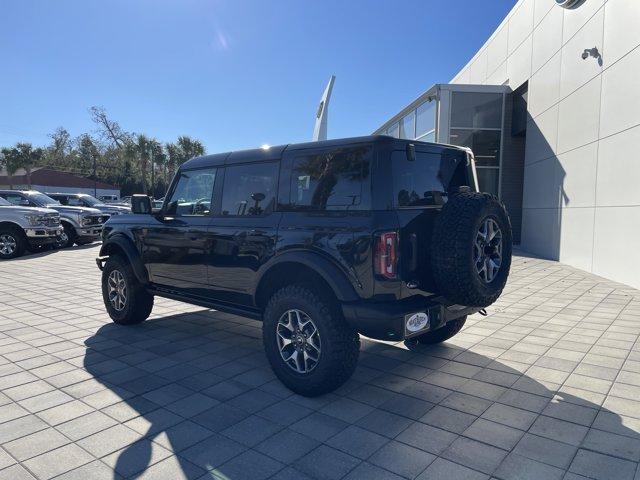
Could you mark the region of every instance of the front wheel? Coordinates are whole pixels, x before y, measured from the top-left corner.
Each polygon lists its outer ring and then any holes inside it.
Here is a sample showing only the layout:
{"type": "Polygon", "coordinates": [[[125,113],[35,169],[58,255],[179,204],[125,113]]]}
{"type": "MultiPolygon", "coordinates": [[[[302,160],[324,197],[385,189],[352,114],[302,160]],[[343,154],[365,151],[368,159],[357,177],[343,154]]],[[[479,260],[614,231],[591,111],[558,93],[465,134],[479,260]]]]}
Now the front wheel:
{"type": "Polygon", "coordinates": [[[349,379],[356,367],[359,353],[360,342],[357,332],[347,325],[336,303],[324,298],[306,285],[295,284],[282,288],[271,297],[265,310],[263,324],[263,341],[267,357],[274,372],[284,385],[300,395],[312,397],[333,391],[349,379]]]}
{"type": "Polygon", "coordinates": [[[154,298],[136,278],[129,261],[118,255],[108,257],[102,273],[102,291],[104,304],[109,315],[116,324],[129,325],[141,323],[148,318],[153,307],[154,298]]]}
{"type": "Polygon", "coordinates": [[[26,246],[26,241],[23,234],[18,228],[6,227],[2,227],[0,230],[0,259],[9,259],[19,257],[24,253],[26,246]]]}
{"type": "Polygon", "coordinates": [[[75,230],[72,226],[65,223],[63,226],[63,231],[56,239],[55,248],[65,248],[73,246],[76,236],[75,230]]]}

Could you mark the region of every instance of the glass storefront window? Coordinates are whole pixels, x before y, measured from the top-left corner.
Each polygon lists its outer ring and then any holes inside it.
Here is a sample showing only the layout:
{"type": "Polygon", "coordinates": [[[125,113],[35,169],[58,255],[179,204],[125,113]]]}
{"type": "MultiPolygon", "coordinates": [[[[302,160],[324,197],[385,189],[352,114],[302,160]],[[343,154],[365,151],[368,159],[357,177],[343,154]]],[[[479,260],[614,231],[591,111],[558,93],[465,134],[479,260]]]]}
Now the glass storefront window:
{"type": "Polygon", "coordinates": [[[409,139],[413,140],[415,137],[415,112],[411,112],[411,113],[407,115],[400,121],[399,126],[399,137],[403,139],[409,139]]]}
{"type": "Polygon", "coordinates": [[[492,130],[480,130],[450,129],[450,143],[456,145],[470,147],[474,154],[477,166],[499,166],[500,142],[501,131],[492,130]]]}
{"type": "Polygon", "coordinates": [[[387,131],[387,135],[397,138],[399,138],[399,123],[396,123],[389,127],[387,131]]]}
{"type": "Polygon", "coordinates": [[[492,168],[484,167],[486,168],[479,167],[477,170],[477,174],[480,192],[487,192],[492,194],[498,196],[499,186],[499,168],[492,168]]]}
{"type": "Polygon", "coordinates": [[[502,105],[503,95],[499,93],[457,92],[452,92],[451,120],[451,125],[454,129],[456,127],[471,128],[501,128],[502,120],[502,105]]]}
{"type": "MultiPolygon", "coordinates": [[[[436,100],[432,101],[428,101],[417,107],[416,114],[416,139],[426,134],[433,132],[433,136],[435,139],[436,113],[436,100]]],[[[424,140],[427,141],[434,141],[432,140],[424,140]]]]}

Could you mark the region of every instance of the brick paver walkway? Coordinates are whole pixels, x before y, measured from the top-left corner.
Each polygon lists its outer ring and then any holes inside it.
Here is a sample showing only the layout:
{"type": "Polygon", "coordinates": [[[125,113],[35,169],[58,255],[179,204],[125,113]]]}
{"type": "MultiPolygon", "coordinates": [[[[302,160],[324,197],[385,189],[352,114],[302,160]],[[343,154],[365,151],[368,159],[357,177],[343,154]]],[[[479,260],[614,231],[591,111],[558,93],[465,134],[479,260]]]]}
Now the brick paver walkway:
{"type": "Polygon", "coordinates": [[[335,393],[314,400],[293,395],[274,378],[262,351],[259,322],[159,299],[150,320],[135,328],[111,325],[102,304],[98,271],[93,260],[98,248],[94,246],[25,257],[0,264],[0,479],[16,480],[29,478],[100,479],[126,478],[165,479],[193,478],[250,479],[472,479],[640,479],[640,292],[557,263],[523,256],[516,257],[507,291],[489,311],[489,317],[473,316],[461,334],[442,346],[409,350],[404,345],[363,341],[359,368],[351,381],[335,393]]]}

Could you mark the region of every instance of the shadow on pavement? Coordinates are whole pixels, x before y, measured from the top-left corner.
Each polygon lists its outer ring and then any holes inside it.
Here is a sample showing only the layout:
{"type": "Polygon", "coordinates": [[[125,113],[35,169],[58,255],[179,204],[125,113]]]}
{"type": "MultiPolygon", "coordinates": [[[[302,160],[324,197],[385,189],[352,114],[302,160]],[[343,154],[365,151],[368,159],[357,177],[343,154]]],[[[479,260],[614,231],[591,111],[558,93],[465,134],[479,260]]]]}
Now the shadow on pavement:
{"type": "MultiPolygon", "coordinates": [[[[577,365],[559,360],[553,370],[535,367],[536,379],[522,373],[516,364],[471,352],[450,344],[406,348],[364,340],[360,364],[354,378],[333,394],[311,400],[292,394],[275,379],[263,354],[257,323],[217,312],[203,311],[158,318],[130,328],[108,323],[87,340],[84,368],[123,401],[108,408],[123,423],[145,437],[121,450],[115,463],[115,471],[128,478],[199,478],[203,476],[233,480],[267,478],[279,472],[283,478],[297,478],[292,466],[312,478],[333,475],[335,469],[353,470],[351,478],[372,478],[354,457],[326,458],[311,451],[324,443],[358,456],[359,434],[373,432],[363,444],[377,444],[372,452],[363,446],[360,458],[393,470],[380,453],[370,455],[393,438],[421,451],[411,463],[430,468],[421,479],[470,466],[469,478],[530,479],[562,479],[567,470],[591,478],[633,479],[640,456],[640,434],[623,424],[622,417],[600,406],[606,395],[588,392],[589,388],[559,387],[577,365]],[[158,469],[157,444],[177,454],[172,463],[158,469]],[[330,439],[352,424],[362,427],[342,444],[330,439]],[[276,434],[269,449],[261,443],[276,434]],[[294,455],[301,441],[310,445],[294,455]]],[[[407,467],[406,477],[418,475],[407,467]]],[[[631,427],[638,429],[639,419],[631,427]]],[[[445,478],[458,478],[452,473],[445,478]]]]}

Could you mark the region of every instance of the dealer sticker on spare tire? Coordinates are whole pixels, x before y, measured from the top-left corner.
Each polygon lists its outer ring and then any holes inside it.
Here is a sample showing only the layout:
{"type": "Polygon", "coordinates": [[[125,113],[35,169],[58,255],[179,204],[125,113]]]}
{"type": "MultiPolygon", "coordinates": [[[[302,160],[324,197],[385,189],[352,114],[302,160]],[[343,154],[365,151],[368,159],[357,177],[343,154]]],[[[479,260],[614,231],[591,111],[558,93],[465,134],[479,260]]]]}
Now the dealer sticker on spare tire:
{"type": "Polygon", "coordinates": [[[405,316],[405,323],[406,329],[409,334],[417,332],[423,330],[427,329],[429,325],[429,315],[425,312],[420,312],[412,314],[405,316]]]}

